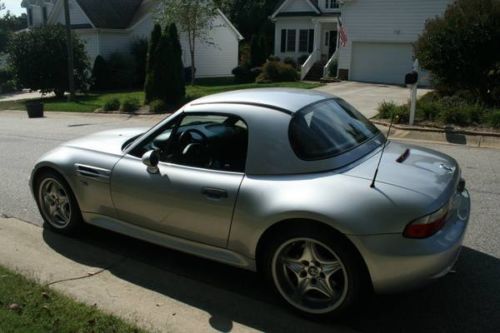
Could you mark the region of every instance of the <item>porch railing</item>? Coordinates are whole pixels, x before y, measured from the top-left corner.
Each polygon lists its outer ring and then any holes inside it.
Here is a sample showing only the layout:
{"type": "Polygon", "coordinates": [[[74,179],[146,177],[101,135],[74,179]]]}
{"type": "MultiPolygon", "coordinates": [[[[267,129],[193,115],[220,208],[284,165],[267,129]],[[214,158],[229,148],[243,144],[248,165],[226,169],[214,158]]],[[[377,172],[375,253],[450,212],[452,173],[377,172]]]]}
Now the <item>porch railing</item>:
{"type": "Polygon", "coordinates": [[[314,50],[303,64],[301,67],[300,79],[303,80],[307,75],[316,62],[319,60],[319,52],[318,50],[314,50]]]}
{"type": "Polygon", "coordinates": [[[338,63],[338,53],[339,53],[338,49],[337,49],[324,67],[323,72],[323,77],[325,78],[329,77],[330,67],[335,63],[339,64],[338,63]]]}

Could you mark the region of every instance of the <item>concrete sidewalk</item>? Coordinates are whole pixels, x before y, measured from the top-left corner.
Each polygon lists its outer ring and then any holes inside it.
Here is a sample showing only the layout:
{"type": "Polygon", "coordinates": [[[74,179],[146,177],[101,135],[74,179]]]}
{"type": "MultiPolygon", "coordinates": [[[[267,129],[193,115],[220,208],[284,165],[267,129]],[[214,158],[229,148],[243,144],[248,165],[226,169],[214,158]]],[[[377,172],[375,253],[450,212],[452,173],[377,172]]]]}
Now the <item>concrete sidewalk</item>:
{"type": "MultiPolygon", "coordinates": [[[[291,332],[349,332],[349,330],[331,325],[323,325],[304,320],[287,311],[281,304],[273,304],[195,280],[187,274],[187,276],[159,268],[90,244],[84,241],[63,237],[43,229],[15,219],[0,218],[0,265],[20,273],[42,284],[49,284],[53,288],[89,305],[95,305],[100,309],[116,315],[147,329],[157,332],[208,332],[217,331],[230,332],[274,331],[291,332]]],[[[151,247],[160,256],[172,251],[151,247]]],[[[136,246],[136,241],[124,238],[132,247],[136,246]]],[[[237,271],[233,276],[238,279],[237,271]]]]}

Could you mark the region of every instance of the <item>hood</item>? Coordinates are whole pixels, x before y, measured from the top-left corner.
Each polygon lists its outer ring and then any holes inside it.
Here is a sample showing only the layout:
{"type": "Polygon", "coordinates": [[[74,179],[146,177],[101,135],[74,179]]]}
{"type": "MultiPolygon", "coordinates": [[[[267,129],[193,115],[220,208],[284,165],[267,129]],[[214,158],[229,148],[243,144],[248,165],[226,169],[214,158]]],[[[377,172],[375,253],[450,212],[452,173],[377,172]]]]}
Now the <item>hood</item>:
{"type": "Polygon", "coordinates": [[[118,155],[123,155],[123,146],[128,140],[138,136],[146,132],[149,128],[128,128],[126,129],[118,129],[105,131],[96,133],[65,143],[64,146],[107,153],[118,155]]]}
{"type": "MultiPolygon", "coordinates": [[[[460,177],[460,170],[456,161],[449,156],[433,150],[421,147],[396,143],[391,141],[387,145],[380,164],[375,186],[378,182],[396,186],[420,193],[434,200],[446,202],[455,190],[460,177]],[[408,148],[409,154],[403,155],[408,148]]],[[[379,160],[381,151],[372,156],[367,160],[345,173],[346,175],[372,180],[379,160]]]]}

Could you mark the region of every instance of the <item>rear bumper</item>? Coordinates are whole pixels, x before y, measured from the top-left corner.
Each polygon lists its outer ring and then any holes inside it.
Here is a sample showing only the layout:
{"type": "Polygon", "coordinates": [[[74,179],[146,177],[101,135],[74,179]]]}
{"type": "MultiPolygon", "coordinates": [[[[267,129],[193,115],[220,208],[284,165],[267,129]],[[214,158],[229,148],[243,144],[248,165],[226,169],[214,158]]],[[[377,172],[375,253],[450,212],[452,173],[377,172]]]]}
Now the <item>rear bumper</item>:
{"type": "Polygon", "coordinates": [[[389,293],[407,290],[423,285],[447,274],[452,268],[459,256],[469,219],[470,213],[470,197],[468,191],[457,195],[456,200],[455,210],[448,220],[444,228],[432,237],[425,239],[411,239],[405,238],[400,234],[395,234],[360,236],[350,236],[351,241],[355,244],[365,261],[371,277],[374,289],[378,293],[389,293]]]}

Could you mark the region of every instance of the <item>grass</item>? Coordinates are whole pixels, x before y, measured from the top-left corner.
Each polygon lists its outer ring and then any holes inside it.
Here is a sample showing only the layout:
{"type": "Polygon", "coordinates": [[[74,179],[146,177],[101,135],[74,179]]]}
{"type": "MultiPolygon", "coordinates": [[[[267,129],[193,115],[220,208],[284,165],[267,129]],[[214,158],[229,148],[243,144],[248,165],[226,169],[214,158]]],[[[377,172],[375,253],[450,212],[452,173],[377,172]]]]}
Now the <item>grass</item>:
{"type": "MultiPolygon", "coordinates": [[[[65,100],[54,98],[50,98],[44,99],[45,109],[47,111],[76,112],[92,112],[99,108],[102,108],[107,101],[116,98],[122,101],[131,98],[136,98],[140,101],[144,101],[144,95],[143,91],[130,91],[126,92],[93,93],[78,96],[77,100],[73,102],[68,102],[65,100]]],[[[292,82],[261,84],[252,83],[246,84],[234,84],[231,80],[223,79],[200,80],[196,85],[190,86],[186,86],[188,101],[212,94],[234,90],[241,89],[280,87],[311,89],[321,86],[320,83],[292,82]]],[[[17,101],[15,102],[0,102],[0,110],[25,110],[25,101],[17,101]]]]}
{"type": "Polygon", "coordinates": [[[35,283],[18,274],[12,272],[0,266],[0,332],[29,332],[34,333],[43,332],[146,332],[113,316],[104,313],[95,307],[85,305],[35,283]]]}

